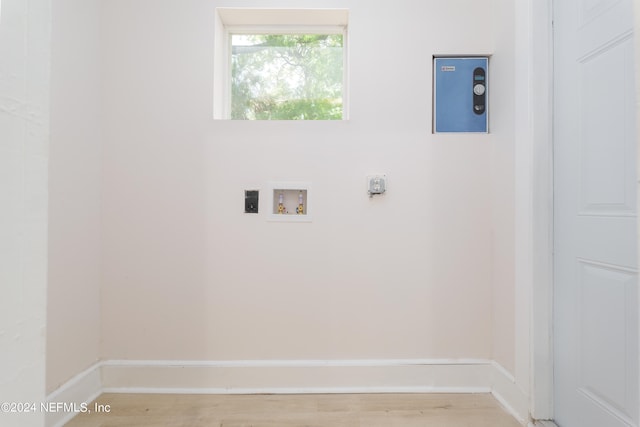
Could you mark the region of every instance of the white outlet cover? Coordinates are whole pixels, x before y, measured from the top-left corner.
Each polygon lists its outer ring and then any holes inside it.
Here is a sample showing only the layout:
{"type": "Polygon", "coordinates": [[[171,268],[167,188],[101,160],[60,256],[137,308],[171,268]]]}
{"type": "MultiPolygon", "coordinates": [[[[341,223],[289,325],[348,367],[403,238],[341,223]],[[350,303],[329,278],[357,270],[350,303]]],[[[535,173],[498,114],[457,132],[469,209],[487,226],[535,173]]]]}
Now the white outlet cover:
{"type": "Polygon", "coordinates": [[[388,186],[388,182],[386,174],[373,174],[371,175],[367,175],[367,191],[369,195],[379,195],[384,194],[388,186]],[[379,189],[374,189],[376,180],[380,180],[379,189]]]}

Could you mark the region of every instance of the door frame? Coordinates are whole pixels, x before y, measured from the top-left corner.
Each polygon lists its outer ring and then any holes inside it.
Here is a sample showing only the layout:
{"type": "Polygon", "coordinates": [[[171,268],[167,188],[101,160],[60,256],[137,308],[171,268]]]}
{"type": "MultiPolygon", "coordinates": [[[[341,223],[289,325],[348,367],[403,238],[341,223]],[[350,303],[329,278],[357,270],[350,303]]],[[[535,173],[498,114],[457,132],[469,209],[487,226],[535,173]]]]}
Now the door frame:
{"type": "MultiPolygon", "coordinates": [[[[528,101],[516,115],[516,196],[516,331],[527,331],[528,342],[516,340],[516,383],[529,393],[530,416],[534,422],[540,420],[554,420],[553,361],[553,181],[553,11],[553,0],[528,0],[516,3],[516,71],[526,71],[526,76],[521,83],[516,82],[516,99],[521,99],[518,94],[527,96],[528,101]],[[525,314],[518,317],[518,307],[524,308],[525,314]]],[[[640,30],[640,8],[635,4],[634,11],[636,62],[637,130],[638,155],[640,159],[640,30]]],[[[640,175],[640,160],[637,165],[640,175]]],[[[638,242],[640,248],[640,226],[638,242]]],[[[640,213],[640,196],[638,203],[640,213]]]]}
{"type": "MultiPolygon", "coordinates": [[[[635,71],[636,93],[636,119],[637,139],[636,143],[637,155],[637,162],[636,166],[638,182],[637,191],[638,196],[637,201],[637,212],[640,212],[640,6],[636,1],[633,2],[634,24],[635,58],[635,71]]],[[[640,217],[637,217],[638,231],[637,242],[640,249],[640,217]]],[[[640,309],[638,310],[639,334],[640,336],[640,309]]],[[[640,308],[640,294],[639,292],[638,307],[640,308]]],[[[638,264],[640,267],[640,250],[638,255],[639,259],[638,264]]],[[[640,372],[638,380],[640,385],[640,372]]],[[[640,414],[638,414],[638,419],[640,419],[640,414]]]]}
{"type": "Polygon", "coordinates": [[[515,230],[516,267],[515,272],[516,301],[515,374],[516,382],[529,396],[529,416],[534,420],[553,420],[553,77],[553,0],[528,0],[516,3],[516,72],[526,77],[516,79],[516,99],[528,99],[527,103],[520,103],[521,107],[516,106],[516,127],[515,172],[516,186],[515,203],[516,207],[515,230]]]}

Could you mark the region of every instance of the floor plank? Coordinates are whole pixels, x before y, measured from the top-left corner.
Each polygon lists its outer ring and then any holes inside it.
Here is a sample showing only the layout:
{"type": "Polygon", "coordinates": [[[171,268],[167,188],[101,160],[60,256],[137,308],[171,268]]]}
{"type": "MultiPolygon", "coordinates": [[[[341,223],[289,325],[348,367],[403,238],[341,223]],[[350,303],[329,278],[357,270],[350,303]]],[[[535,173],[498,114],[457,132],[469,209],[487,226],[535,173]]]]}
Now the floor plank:
{"type": "Polygon", "coordinates": [[[182,395],[160,394],[103,394],[96,401],[89,404],[90,413],[80,414],[68,423],[65,427],[117,427],[126,426],[149,427],[153,426],[174,427],[388,427],[520,427],[519,423],[489,394],[343,394],[321,395],[182,395]],[[99,413],[94,411],[97,404],[110,411],[99,413]]]}

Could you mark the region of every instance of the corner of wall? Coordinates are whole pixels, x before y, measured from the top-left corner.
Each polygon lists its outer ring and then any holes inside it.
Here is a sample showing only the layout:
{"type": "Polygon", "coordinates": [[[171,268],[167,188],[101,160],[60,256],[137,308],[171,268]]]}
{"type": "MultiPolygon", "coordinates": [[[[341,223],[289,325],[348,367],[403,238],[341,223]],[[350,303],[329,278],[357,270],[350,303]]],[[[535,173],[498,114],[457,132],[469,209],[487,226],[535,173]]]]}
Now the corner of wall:
{"type": "Polygon", "coordinates": [[[66,404],[70,410],[53,411],[46,413],[46,427],[62,427],[102,393],[101,363],[97,363],[89,368],[73,377],[59,388],[47,396],[46,403],[50,405],[59,403],[66,404]]]}
{"type": "Polygon", "coordinates": [[[509,413],[513,416],[523,425],[529,420],[529,399],[526,393],[517,385],[514,377],[504,368],[499,364],[494,361],[492,364],[491,393],[505,408],[509,413]]]}
{"type": "Polygon", "coordinates": [[[49,152],[48,249],[47,328],[47,371],[46,390],[51,391],[100,358],[100,302],[102,234],[101,229],[101,151],[100,76],[101,72],[100,47],[100,0],[61,0],[52,3],[50,103],[51,115],[50,125],[51,145],[49,152]]]}
{"type": "MultiPolygon", "coordinates": [[[[49,121],[50,4],[50,0],[3,0],[0,30],[0,138],[0,197],[2,208],[0,216],[0,280],[2,291],[0,302],[0,402],[41,402],[44,397],[46,355],[45,351],[47,266],[47,224],[49,121]]],[[[24,414],[20,411],[12,413],[3,412],[0,416],[4,425],[39,426],[45,416],[40,413],[24,414]]]]}

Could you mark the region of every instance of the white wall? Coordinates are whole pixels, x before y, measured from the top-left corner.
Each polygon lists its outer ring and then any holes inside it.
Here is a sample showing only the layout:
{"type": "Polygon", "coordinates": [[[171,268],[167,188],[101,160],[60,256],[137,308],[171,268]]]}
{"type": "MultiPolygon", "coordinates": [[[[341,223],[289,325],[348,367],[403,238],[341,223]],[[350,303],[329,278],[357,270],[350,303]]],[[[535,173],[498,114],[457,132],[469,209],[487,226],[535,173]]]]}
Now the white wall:
{"type": "Polygon", "coordinates": [[[101,134],[100,109],[101,105],[100,0],[56,0],[52,13],[51,120],[51,138],[49,163],[49,266],[47,332],[47,391],[51,392],[79,372],[87,368],[99,359],[100,327],[101,242],[101,134]]]}
{"type": "Polygon", "coordinates": [[[515,217],[515,173],[514,164],[515,142],[515,68],[516,64],[515,47],[515,3],[510,0],[493,0],[492,5],[493,14],[491,24],[495,45],[491,62],[491,103],[492,161],[491,166],[492,226],[492,359],[513,374],[515,366],[515,217]]]}
{"type": "Polygon", "coordinates": [[[528,2],[520,2],[515,4],[515,23],[517,30],[515,34],[515,42],[516,52],[527,52],[517,55],[515,74],[522,77],[517,80],[514,90],[515,97],[519,102],[516,107],[514,118],[516,130],[515,147],[514,151],[516,172],[515,189],[515,273],[516,281],[514,293],[515,323],[515,359],[514,376],[524,390],[530,390],[530,358],[529,358],[531,302],[530,296],[533,283],[532,255],[533,239],[531,224],[533,220],[531,211],[533,176],[532,154],[533,138],[531,134],[530,111],[531,95],[530,72],[532,68],[530,52],[531,42],[531,23],[530,6],[528,2]]]}
{"type": "MultiPolygon", "coordinates": [[[[45,382],[45,344],[47,264],[47,171],[49,108],[49,40],[50,17],[49,0],[3,0],[0,27],[0,286],[2,293],[0,305],[0,402],[44,402],[45,382]]],[[[4,425],[43,426],[43,413],[35,412],[28,414],[1,414],[4,425]]]]}
{"type": "MultiPolygon", "coordinates": [[[[509,216],[496,201],[510,186],[491,187],[501,178],[492,171],[494,160],[501,163],[499,176],[509,176],[508,129],[495,141],[492,135],[431,135],[431,56],[438,53],[491,53],[495,43],[485,24],[492,18],[491,3],[465,0],[432,3],[342,0],[305,2],[305,7],[346,7],[350,9],[350,120],[346,122],[236,122],[212,120],[213,29],[215,6],[250,6],[254,1],[112,0],[104,3],[103,89],[104,111],[102,356],[107,359],[303,359],[396,358],[492,358],[493,333],[501,334],[499,358],[509,368],[513,363],[509,348],[510,329],[492,321],[492,267],[499,264],[492,256],[509,253],[509,230],[496,232],[493,222],[509,216]],[[310,181],[313,186],[313,223],[267,223],[264,202],[259,215],[243,215],[243,189],[264,188],[269,180],[310,181]],[[389,191],[384,197],[369,200],[363,179],[372,171],[389,174],[389,191]]],[[[259,6],[298,7],[300,2],[275,0],[259,6]]],[[[506,289],[511,274],[507,268],[499,273],[506,289]]],[[[499,315],[508,320],[511,316],[509,307],[499,315]]]]}

